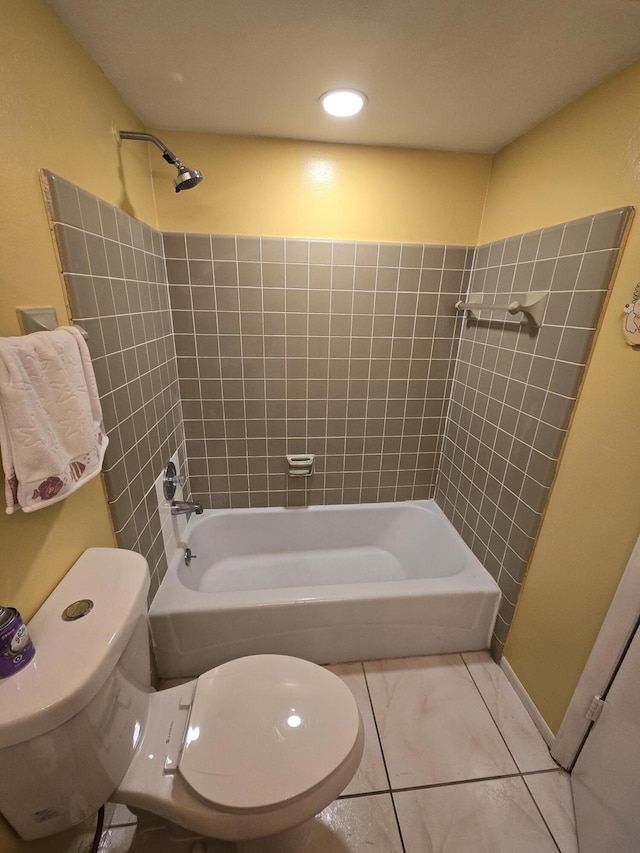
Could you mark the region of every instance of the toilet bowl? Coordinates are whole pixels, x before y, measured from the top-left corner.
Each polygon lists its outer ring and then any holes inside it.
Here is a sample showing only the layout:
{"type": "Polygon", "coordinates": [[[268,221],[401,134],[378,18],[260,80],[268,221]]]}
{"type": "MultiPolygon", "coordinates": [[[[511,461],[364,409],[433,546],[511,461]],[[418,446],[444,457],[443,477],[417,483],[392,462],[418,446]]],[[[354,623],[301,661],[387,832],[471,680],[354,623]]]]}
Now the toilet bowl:
{"type": "Polygon", "coordinates": [[[29,840],[50,835],[78,823],[109,799],[148,812],[200,835],[236,842],[239,850],[266,853],[293,853],[303,847],[311,820],[342,792],[357,770],[363,750],[362,724],[355,700],[346,685],[329,671],[306,661],[282,655],[258,655],[229,661],[182,685],[157,692],[150,690],[150,665],[146,612],[148,567],[140,555],[116,549],[89,549],[76,563],[28,625],[37,650],[33,663],[0,684],[0,811],[23,838],[29,840]],[[61,612],[78,599],[93,602],[82,617],[65,622],[61,612]]]}
{"type": "Polygon", "coordinates": [[[361,721],[352,694],[340,679],[318,666],[296,658],[276,655],[260,655],[233,660],[205,673],[195,681],[151,695],[149,719],[141,745],[111,800],[148,811],[203,835],[237,842],[274,835],[302,824],[320,812],[344,790],[358,768],[363,746],[361,721]]]}

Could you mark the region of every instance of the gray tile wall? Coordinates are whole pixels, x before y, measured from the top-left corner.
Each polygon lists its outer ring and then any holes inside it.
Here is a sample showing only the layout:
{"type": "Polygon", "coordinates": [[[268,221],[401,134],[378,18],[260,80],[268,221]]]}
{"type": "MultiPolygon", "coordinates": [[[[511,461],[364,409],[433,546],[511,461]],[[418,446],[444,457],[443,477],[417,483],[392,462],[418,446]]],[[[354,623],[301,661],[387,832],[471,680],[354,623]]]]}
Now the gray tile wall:
{"type": "Polygon", "coordinates": [[[209,507],[234,507],[369,502],[432,497],[461,322],[453,307],[467,287],[472,251],[469,247],[370,243],[171,233],[164,235],[192,492],[209,507]],[[290,479],[286,474],[285,453],[316,453],[316,472],[308,479],[290,479]]]}
{"type": "Polygon", "coordinates": [[[501,655],[583,373],[631,210],[623,208],[481,246],[476,251],[470,283],[470,301],[510,303],[510,294],[538,290],[551,290],[542,327],[536,331],[503,319],[507,315],[481,313],[479,320],[468,319],[464,325],[445,433],[436,500],[482,563],[496,579],[504,595],[491,648],[496,658],[501,655]]]}
{"type": "Polygon", "coordinates": [[[498,583],[504,596],[491,648],[500,657],[631,210],[619,209],[478,247],[359,243],[193,234],[162,234],[56,176],[44,172],[43,181],[73,319],[86,328],[110,443],[105,462],[105,477],[118,543],[146,555],[152,570],[152,595],[167,569],[153,484],[165,461],[177,450],[195,496],[212,507],[384,501],[434,497],[498,583]],[[453,305],[469,289],[470,299],[505,303],[514,293],[548,289],[551,293],[541,329],[530,329],[495,313],[462,322],[453,305]],[[316,474],[306,481],[286,478],[285,453],[316,453],[316,474]]]}
{"type": "Polygon", "coordinates": [[[184,437],[170,307],[161,233],[50,172],[43,172],[43,184],[73,320],[86,329],[109,441],[103,469],[118,546],[142,553],[148,561],[151,571],[151,597],[155,592],[166,568],[154,482],[166,461],[177,449],[182,458],[182,470],[186,472],[184,437]]]}

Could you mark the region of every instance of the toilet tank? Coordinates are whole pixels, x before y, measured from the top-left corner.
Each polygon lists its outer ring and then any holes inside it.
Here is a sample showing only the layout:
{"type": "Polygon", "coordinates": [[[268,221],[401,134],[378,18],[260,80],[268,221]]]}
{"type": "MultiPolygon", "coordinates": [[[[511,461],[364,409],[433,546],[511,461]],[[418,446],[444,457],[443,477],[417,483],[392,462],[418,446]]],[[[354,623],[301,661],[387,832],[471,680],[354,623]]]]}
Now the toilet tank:
{"type": "Polygon", "coordinates": [[[148,566],[143,557],[133,552],[110,548],[95,548],[85,551],[27,625],[36,649],[35,658],[23,669],[0,682],[0,811],[23,839],[30,840],[50,835],[79,823],[105,803],[123,778],[146,724],[150,689],[150,664],[147,619],[148,566]],[[69,615],[86,614],[66,621],[62,612],[77,601],[90,601],[93,605],[78,605],[69,615]]]}

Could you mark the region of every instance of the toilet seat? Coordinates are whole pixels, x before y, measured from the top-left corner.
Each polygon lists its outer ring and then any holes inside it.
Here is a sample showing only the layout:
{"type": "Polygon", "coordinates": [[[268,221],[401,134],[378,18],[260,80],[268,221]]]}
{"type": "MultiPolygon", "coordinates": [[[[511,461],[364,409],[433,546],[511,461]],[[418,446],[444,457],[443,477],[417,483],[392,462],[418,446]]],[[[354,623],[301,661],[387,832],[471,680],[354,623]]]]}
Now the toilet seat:
{"type": "MultiPolygon", "coordinates": [[[[277,835],[299,826],[320,812],[342,793],[355,774],[362,756],[364,737],[356,701],[346,685],[334,674],[308,662],[281,656],[261,655],[229,662],[207,672],[197,680],[150,694],[147,719],[142,729],[142,737],[125,774],[110,797],[111,801],[149,812],[199,835],[237,842],[277,835]],[[216,727],[212,720],[212,709],[222,706],[202,699],[212,688],[209,680],[217,681],[216,698],[228,689],[237,699],[226,719],[241,715],[242,702],[253,709],[255,719],[261,718],[257,710],[267,705],[267,701],[245,694],[241,701],[234,685],[239,679],[231,676],[236,666],[242,669],[244,680],[252,681],[273,664],[268,682],[273,687],[273,677],[281,688],[291,689],[291,684],[300,684],[300,697],[319,697],[319,708],[325,695],[333,705],[332,716],[321,727],[324,711],[315,717],[318,728],[310,741],[321,744],[321,752],[309,764],[319,762],[308,776],[304,767],[292,763],[286,774],[292,785],[289,799],[273,804],[283,793],[273,796],[277,766],[269,767],[267,773],[254,765],[248,772],[228,753],[229,789],[215,790],[205,781],[219,747],[222,751],[227,729],[216,739],[216,727]],[[333,719],[342,715],[351,746],[341,763],[328,769],[327,775],[322,778],[322,751],[332,749],[334,742],[346,743],[335,730],[333,719]],[[263,807],[249,807],[246,802],[259,802],[256,791],[262,796],[263,807]],[[301,782],[316,785],[310,789],[303,790],[301,782]],[[200,701],[193,701],[199,683],[200,701]],[[242,791],[252,792],[250,798],[242,798],[242,791]],[[193,763],[183,756],[190,751],[193,763]],[[256,787],[253,773],[261,778],[256,787]],[[201,749],[191,749],[199,741],[201,749]]],[[[341,749],[332,755],[339,762],[341,749]]]]}
{"type": "Polygon", "coordinates": [[[194,794],[220,811],[240,813],[269,811],[303,796],[324,783],[352,756],[360,736],[360,717],[350,689],[332,673],[304,660],[280,655],[259,655],[233,660],[207,672],[198,679],[178,768],[179,774],[194,794]]]}

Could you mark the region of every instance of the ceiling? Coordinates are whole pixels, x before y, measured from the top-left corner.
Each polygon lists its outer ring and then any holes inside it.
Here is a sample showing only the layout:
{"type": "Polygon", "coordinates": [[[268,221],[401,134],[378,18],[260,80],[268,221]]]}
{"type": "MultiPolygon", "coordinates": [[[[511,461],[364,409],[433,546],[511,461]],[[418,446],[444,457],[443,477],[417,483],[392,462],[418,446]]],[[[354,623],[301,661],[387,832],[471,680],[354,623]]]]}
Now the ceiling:
{"type": "Polygon", "coordinates": [[[628,0],[243,0],[49,0],[52,6],[148,128],[292,138],[336,142],[492,153],[640,56],[640,2],[628,0]],[[361,89],[370,101],[358,118],[336,120],[324,114],[317,99],[326,90],[339,86],[361,89]]]}

